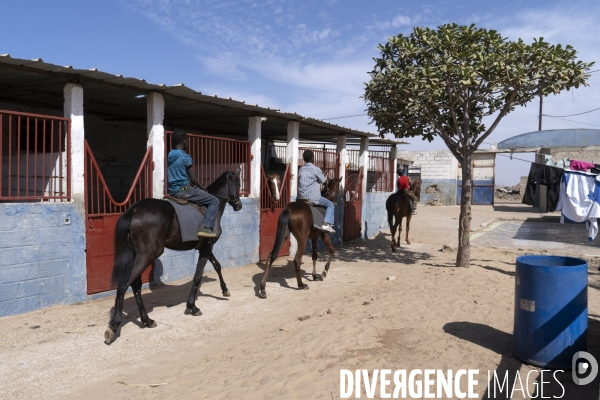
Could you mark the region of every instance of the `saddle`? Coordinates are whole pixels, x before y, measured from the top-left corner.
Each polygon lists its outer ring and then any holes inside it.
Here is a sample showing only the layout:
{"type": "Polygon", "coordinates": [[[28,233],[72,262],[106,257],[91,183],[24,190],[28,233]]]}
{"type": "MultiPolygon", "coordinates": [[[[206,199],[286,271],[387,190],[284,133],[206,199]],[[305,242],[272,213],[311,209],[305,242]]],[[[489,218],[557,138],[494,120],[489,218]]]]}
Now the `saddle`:
{"type": "Polygon", "coordinates": [[[188,202],[187,200],[175,198],[170,196],[164,196],[163,200],[170,202],[174,208],[179,224],[181,237],[183,242],[194,241],[198,241],[197,233],[206,213],[206,208],[193,203],[188,202]]]}
{"type": "Polygon", "coordinates": [[[313,219],[313,226],[319,229],[323,226],[326,207],[316,205],[309,201],[305,199],[299,199],[296,201],[304,203],[309,205],[312,213],[313,219]]]}
{"type": "Polygon", "coordinates": [[[193,207],[200,213],[204,216],[206,213],[206,208],[203,206],[198,205],[194,203],[191,203],[184,199],[177,198],[167,195],[163,196],[163,200],[167,200],[176,203],[180,205],[189,205],[193,207]]]}

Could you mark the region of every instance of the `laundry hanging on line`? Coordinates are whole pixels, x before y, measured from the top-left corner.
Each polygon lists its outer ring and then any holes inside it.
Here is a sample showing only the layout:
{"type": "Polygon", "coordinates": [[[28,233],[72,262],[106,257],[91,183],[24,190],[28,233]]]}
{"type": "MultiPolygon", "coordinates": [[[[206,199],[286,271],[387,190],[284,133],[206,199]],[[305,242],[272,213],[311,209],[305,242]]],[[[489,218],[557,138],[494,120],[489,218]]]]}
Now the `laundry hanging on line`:
{"type": "Polygon", "coordinates": [[[589,232],[589,241],[593,241],[598,233],[598,218],[600,218],[600,176],[596,176],[577,172],[564,171],[560,192],[560,199],[555,210],[561,210],[561,223],[564,223],[565,219],[578,223],[585,222],[589,232]]]}
{"type": "Polygon", "coordinates": [[[536,194],[540,184],[547,186],[546,203],[546,212],[551,212],[555,211],[560,195],[560,185],[563,174],[563,169],[551,166],[535,163],[532,162],[522,202],[524,204],[533,205],[536,194]]]}

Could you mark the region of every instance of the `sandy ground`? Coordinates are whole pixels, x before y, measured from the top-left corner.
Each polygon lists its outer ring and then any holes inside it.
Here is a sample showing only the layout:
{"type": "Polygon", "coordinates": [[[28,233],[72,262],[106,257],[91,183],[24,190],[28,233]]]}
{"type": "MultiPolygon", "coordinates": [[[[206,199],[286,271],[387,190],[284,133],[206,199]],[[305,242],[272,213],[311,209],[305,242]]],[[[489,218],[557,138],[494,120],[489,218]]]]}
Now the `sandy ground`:
{"type": "MultiPolygon", "coordinates": [[[[487,399],[488,371],[508,372],[512,381],[518,372],[524,377],[535,368],[522,364],[512,354],[513,305],[515,257],[541,250],[473,245],[471,268],[454,268],[455,252],[439,252],[443,244],[456,246],[458,207],[422,207],[413,219],[410,235],[412,245],[403,244],[398,253],[391,253],[388,233],[338,248],[329,276],[322,282],[310,282],[311,263],[309,257],[304,257],[305,282],[311,287],[306,291],[297,291],[292,263],[285,257],[277,259],[267,286],[268,300],[257,299],[255,287],[262,275],[262,263],[223,271],[232,297],[222,298],[215,272],[207,273],[197,303],[205,315],[198,317],[183,315],[190,283],[183,281],[143,291],[144,300],[151,317],[159,323],[156,329],[141,328],[134,299],[128,294],[125,304],[126,318],[119,337],[109,347],[103,343],[103,335],[114,300],[112,297],[0,319],[0,399],[62,398],[168,399],[172,398],[219,399],[337,399],[340,395],[340,369],[480,369],[476,394],[487,399]]],[[[600,360],[600,275],[597,258],[589,258],[589,351],[600,360]]],[[[473,229],[489,228],[491,221],[540,217],[529,208],[507,204],[494,207],[474,206],[473,229]]],[[[558,375],[567,393],[564,399],[598,398],[598,382],[583,387],[573,385],[569,371],[558,375]]],[[[561,395],[560,385],[546,385],[544,396],[561,395]]],[[[529,388],[533,395],[538,379],[530,379],[529,388]]],[[[323,252],[317,271],[323,268],[325,256],[323,252]]],[[[512,398],[530,398],[517,391],[512,398]]]]}

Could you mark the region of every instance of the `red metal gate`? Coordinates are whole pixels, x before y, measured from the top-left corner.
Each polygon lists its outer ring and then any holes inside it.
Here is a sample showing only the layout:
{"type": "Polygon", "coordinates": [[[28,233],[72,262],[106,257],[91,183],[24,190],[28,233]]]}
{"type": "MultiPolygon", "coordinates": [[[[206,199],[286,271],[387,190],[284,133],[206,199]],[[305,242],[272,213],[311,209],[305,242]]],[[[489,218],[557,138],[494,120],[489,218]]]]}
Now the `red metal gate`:
{"type": "MultiPolygon", "coordinates": [[[[120,215],[136,202],[148,198],[152,198],[152,148],[148,149],[125,200],[119,203],[114,200],[108,188],[90,148],[86,140],[85,145],[85,198],[86,220],[86,243],[87,294],[91,294],[115,289],[111,286],[111,279],[113,267],[115,228],[120,215]]],[[[152,276],[152,268],[148,268],[142,276],[142,280],[145,284],[150,281],[152,276]]]]}
{"type": "MultiPolygon", "coordinates": [[[[280,200],[275,203],[273,202],[270,189],[267,183],[267,178],[263,167],[261,165],[261,193],[260,200],[261,204],[260,223],[260,234],[259,257],[260,261],[266,260],[273,247],[276,237],[278,219],[282,210],[290,203],[290,179],[291,177],[290,166],[288,163],[283,176],[280,200]]],[[[288,238],[282,246],[278,256],[285,256],[290,254],[290,241],[288,238]]]]}
{"type": "Polygon", "coordinates": [[[358,172],[351,173],[347,168],[346,171],[345,194],[343,241],[347,241],[360,238],[361,233],[362,195],[363,167],[360,167],[358,172]]]}
{"type": "Polygon", "coordinates": [[[314,158],[313,165],[314,165],[322,170],[326,178],[331,179],[339,177],[340,158],[338,153],[334,151],[322,150],[311,148],[299,148],[299,152],[298,167],[300,168],[304,165],[303,154],[305,150],[312,150],[314,154],[314,158]]]}

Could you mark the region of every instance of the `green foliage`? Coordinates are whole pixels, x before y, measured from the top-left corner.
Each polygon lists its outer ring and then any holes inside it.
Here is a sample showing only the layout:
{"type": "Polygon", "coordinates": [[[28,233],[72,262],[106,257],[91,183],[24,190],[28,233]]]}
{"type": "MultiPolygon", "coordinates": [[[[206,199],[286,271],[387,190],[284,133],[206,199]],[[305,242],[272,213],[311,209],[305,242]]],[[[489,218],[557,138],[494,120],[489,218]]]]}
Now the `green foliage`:
{"type": "Polygon", "coordinates": [[[390,38],[386,44],[378,46],[382,57],[374,59],[375,63],[370,82],[366,84],[364,97],[368,106],[368,113],[375,123],[381,136],[390,133],[403,138],[420,136],[431,142],[436,135],[440,136],[461,163],[463,155],[471,154],[491,133],[502,118],[516,107],[524,105],[540,95],[557,94],[562,91],[587,85],[585,72],[594,64],[576,60],[576,51],[572,46],[551,45],[541,38],[528,45],[521,40],[509,41],[494,30],[480,29],[474,26],[460,26],[456,24],[440,25],[437,30],[417,27],[409,36],[398,35],[390,38]],[[495,115],[495,119],[488,129],[482,122],[483,117],[495,115]]]}

